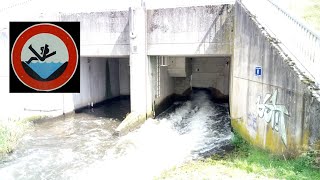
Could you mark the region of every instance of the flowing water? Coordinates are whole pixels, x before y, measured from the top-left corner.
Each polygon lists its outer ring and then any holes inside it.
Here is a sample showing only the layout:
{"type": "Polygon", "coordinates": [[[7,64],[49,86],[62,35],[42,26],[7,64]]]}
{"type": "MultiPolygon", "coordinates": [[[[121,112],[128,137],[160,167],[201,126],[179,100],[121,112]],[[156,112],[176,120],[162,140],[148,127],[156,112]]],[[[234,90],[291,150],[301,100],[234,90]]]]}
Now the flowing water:
{"type": "Polygon", "coordinates": [[[201,158],[210,154],[220,152],[229,144],[231,136],[230,123],[227,106],[222,104],[215,104],[209,100],[209,96],[205,92],[201,91],[192,95],[191,100],[182,102],[175,102],[174,105],[155,119],[149,119],[139,129],[121,137],[113,137],[114,130],[129,110],[129,100],[117,100],[96,108],[84,111],[71,116],[36,123],[34,128],[23,137],[16,151],[0,161],[0,179],[97,179],[151,179],[164,170],[189,160],[201,158]]]}

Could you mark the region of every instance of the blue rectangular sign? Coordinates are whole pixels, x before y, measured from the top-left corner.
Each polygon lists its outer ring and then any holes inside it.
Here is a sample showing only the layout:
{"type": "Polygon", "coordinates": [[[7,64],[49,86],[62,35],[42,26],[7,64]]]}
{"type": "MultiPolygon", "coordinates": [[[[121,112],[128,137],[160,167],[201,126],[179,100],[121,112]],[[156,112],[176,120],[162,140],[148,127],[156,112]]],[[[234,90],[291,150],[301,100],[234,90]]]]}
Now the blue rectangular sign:
{"type": "Polygon", "coordinates": [[[255,70],[255,75],[258,76],[262,76],[262,67],[256,67],[255,70]]]}

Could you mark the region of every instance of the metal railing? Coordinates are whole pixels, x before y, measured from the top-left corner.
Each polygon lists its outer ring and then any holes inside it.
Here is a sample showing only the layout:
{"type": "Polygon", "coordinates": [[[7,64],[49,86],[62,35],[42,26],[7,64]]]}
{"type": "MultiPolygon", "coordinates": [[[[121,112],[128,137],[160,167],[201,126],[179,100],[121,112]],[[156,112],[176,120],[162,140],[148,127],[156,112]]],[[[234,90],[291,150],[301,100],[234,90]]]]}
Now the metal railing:
{"type": "Polygon", "coordinates": [[[300,65],[300,69],[303,73],[314,81],[315,81],[318,86],[320,82],[320,36],[314,31],[309,28],[302,22],[280,7],[271,0],[240,0],[239,2],[243,4],[250,12],[251,14],[255,16],[256,20],[261,24],[279,40],[281,45],[284,46],[300,65]]]}

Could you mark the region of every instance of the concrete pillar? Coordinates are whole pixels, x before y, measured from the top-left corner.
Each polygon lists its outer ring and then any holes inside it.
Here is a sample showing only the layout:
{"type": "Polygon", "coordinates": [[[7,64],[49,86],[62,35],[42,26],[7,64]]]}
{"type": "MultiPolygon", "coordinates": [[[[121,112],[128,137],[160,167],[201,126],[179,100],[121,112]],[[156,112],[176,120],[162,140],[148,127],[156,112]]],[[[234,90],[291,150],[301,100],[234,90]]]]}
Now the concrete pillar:
{"type": "Polygon", "coordinates": [[[149,64],[147,53],[147,12],[145,6],[143,2],[137,2],[134,6],[130,8],[129,18],[130,34],[130,88],[131,108],[131,112],[122,122],[116,129],[116,134],[124,134],[135,129],[141,125],[151,113],[152,108],[151,97],[150,99],[151,94],[148,68],[149,64]]]}
{"type": "Polygon", "coordinates": [[[130,8],[129,18],[130,36],[130,80],[131,102],[131,111],[140,114],[147,114],[147,77],[148,73],[147,69],[148,65],[147,48],[146,49],[147,41],[147,35],[146,28],[147,30],[146,10],[143,2],[137,2],[136,6],[130,8]]]}
{"type": "Polygon", "coordinates": [[[149,113],[148,110],[152,108],[147,108],[152,104],[147,102],[150,101],[150,94],[149,87],[150,89],[149,77],[148,68],[147,45],[147,15],[145,6],[143,2],[137,2],[134,6],[129,9],[130,13],[129,12],[130,42],[130,86],[131,108],[131,112],[120,125],[116,128],[116,134],[124,134],[135,129],[141,125],[146,119],[149,113]]]}

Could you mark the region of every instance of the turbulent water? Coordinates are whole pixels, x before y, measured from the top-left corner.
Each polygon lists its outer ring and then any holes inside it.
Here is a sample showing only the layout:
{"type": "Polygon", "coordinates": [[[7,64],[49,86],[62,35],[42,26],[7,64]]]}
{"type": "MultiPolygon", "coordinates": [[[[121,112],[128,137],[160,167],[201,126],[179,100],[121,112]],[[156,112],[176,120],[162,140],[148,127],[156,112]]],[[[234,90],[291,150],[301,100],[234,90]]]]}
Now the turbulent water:
{"type": "Polygon", "coordinates": [[[225,146],[229,144],[231,134],[227,106],[212,103],[205,92],[198,92],[193,94],[190,101],[177,102],[170,108],[155,119],[149,119],[137,130],[121,137],[112,136],[113,132],[128,109],[129,101],[123,100],[62,119],[52,120],[36,124],[35,129],[25,135],[17,150],[0,162],[0,179],[151,179],[155,176],[159,175],[161,171],[180,164],[186,161],[203,157],[216,152],[221,152],[225,146]],[[113,116],[116,111],[118,117],[113,116]]]}

